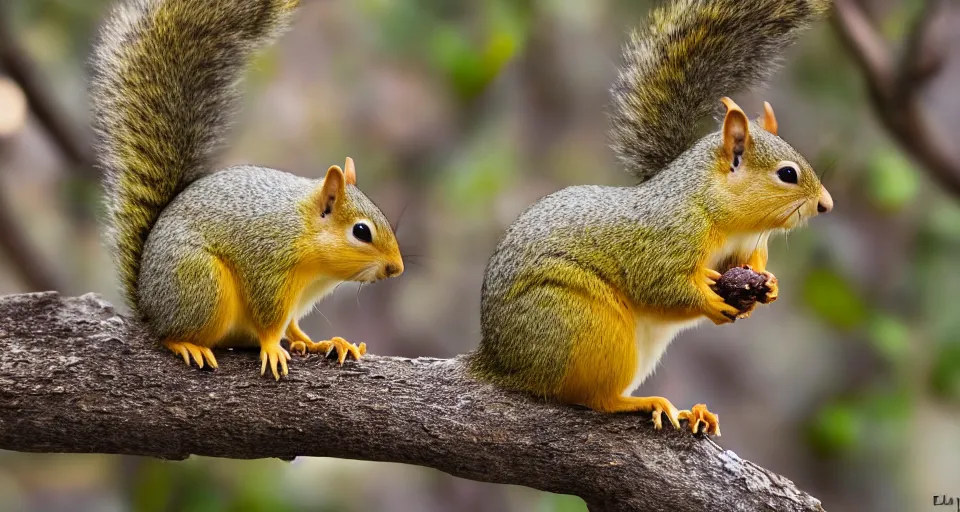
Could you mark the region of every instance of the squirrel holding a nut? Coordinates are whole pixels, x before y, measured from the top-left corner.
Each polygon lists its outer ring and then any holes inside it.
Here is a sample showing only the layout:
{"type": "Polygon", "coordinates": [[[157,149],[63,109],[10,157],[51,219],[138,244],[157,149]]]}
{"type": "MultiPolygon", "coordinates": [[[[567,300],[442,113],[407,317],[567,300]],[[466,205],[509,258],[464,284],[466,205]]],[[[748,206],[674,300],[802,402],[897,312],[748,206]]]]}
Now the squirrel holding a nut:
{"type": "Polygon", "coordinates": [[[777,281],[767,270],[767,240],[773,233],[787,231],[832,208],[831,197],[805,158],[778,136],[778,123],[768,103],[761,118],[753,122],[727,95],[770,77],[780,53],[795,40],[800,31],[829,8],[830,0],[677,0],[657,9],[624,47],[624,65],[613,88],[612,146],[640,183],[632,187],[571,186],[545,197],[523,212],[505,233],[487,267],[482,288],[482,342],[468,358],[474,376],[510,388],[604,412],[647,412],[661,429],[663,413],[675,428],[685,419],[691,431],[719,435],[718,418],[702,404],[680,411],[664,397],[630,396],[655,367],[670,341],[681,331],[706,318],[719,325],[748,316],[757,302],[768,303],[777,297],[777,281]],[[700,138],[696,126],[722,102],[726,110],[720,130],[700,138]]]}

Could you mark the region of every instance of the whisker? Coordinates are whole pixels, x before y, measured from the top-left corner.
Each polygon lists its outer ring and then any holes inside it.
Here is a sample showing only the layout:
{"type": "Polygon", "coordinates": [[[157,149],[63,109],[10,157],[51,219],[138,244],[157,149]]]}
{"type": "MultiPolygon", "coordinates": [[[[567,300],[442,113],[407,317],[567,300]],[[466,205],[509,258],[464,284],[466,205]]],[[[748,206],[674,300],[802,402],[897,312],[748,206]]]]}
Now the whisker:
{"type": "Polygon", "coordinates": [[[794,209],[790,210],[788,214],[782,216],[782,220],[779,220],[778,223],[779,224],[786,221],[788,219],[795,213],[798,213],[801,207],[803,206],[804,202],[803,200],[800,200],[798,205],[794,209]]]}
{"type": "Polygon", "coordinates": [[[357,290],[356,298],[357,306],[360,307],[359,299],[360,291],[362,288],[363,282],[359,283],[357,290]]]}
{"type": "Polygon", "coordinates": [[[402,209],[395,223],[391,226],[395,235],[399,228],[402,219],[404,214],[410,203],[408,200],[402,209]]]}
{"type": "Polygon", "coordinates": [[[760,245],[764,237],[765,236],[761,235],[757,237],[757,240],[754,250],[755,253],[759,248],[759,244],[760,245]]]}
{"type": "Polygon", "coordinates": [[[330,327],[333,327],[333,325],[331,321],[323,314],[322,310],[318,309],[320,308],[318,307],[314,309],[323,317],[330,327]]]}
{"type": "Polygon", "coordinates": [[[823,170],[819,176],[818,174],[818,178],[822,181],[827,172],[835,167],[839,160],[839,156],[835,156],[828,162],[827,162],[821,167],[823,170]]]}
{"type": "Polygon", "coordinates": [[[819,179],[820,179],[821,183],[825,183],[827,175],[837,167],[835,166],[831,166],[827,168],[826,168],[822,174],[819,179]]]}
{"type": "MultiPolygon", "coordinates": [[[[758,223],[759,226],[763,226],[768,219],[773,215],[781,211],[779,206],[775,206],[766,214],[762,217],[758,223]]],[[[791,211],[789,215],[786,216],[781,219],[782,214],[777,216],[775,220],[774,224],[778,225],[785,221],[793,212],[791,211]]],[[[792,197],[792,194],[784,194],[776,197],[776,199],[779,199],[788,197],[792,197]]],[[[799,206],[802,206],[804,200],[799,200],[799,206]]]]}
{"type": "MultiPolygon", "coordinates": [[[[792,216],[794,213],[798,213],[798,226],[802,221],[802,213],[800,210],[804,203],[801,201],[796,208],[789,213],[790,214],[783,219],[785,220],[792,216]]],[[[789,243],[788,241],[790,232],[788,230],[785,234],[784,239],[785,248],[789,251],[789,243]]]]}

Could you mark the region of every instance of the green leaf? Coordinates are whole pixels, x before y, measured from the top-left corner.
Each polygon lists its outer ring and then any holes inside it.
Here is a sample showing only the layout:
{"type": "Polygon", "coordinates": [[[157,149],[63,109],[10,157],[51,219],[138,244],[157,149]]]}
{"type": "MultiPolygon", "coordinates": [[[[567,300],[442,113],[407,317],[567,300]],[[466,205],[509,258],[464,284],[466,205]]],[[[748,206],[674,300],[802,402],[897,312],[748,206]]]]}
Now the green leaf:
{"type": "Polygon", "coordinates": [[[447,77],[451,85],[461,98],[470,98],[478,94],[484,87],[483,67],[480,53],[472,47],[466,36],[454,24],[444,24],[434,29],[431,46],[434,52],[433,57],[434,63],[447,77]]]}
{"type": "Polygon", "coordinates": [[[910,330],[908,326],[895,317],[879,314],[872,316],[868,325],[868,334],[873,346],[888,362],[895,363],[905,360],[909,348],[910,330]]]}
{"type": "Polygon", "coordinates": [[[509,146],[504,137],[509,137],[509,133],[493,132],[479,135],[457,160],[444,172],[442,184],[446,200],[460,212],[488,212],[491,203],[515,177],[515,171],[518,167],[515,156],[508,150],[509,146]]]}
{"type": "Polygon", "coordinates": [[[433,28],[430,45],[433,64],[446,76],[455,92],[462,101],[469,101],[481,94],[500,74],[504,68],[517,54],[524,38],[525,29],[523,13],[506,8],[504,4],[493,2],[486,5],[487,11],[484,15],[484,25],[488,30],[475,39],[470,38],[466,30],[457,24],[440,22],[438,27],[433,28]]]}
{"type": "Polygon", "coordinates": [[[905,389],[898,389],[894,388],[872,393],[865,397],[861,402],[859,408],[861,417],[870,418],[873,427],[878,423],[891,423],[908,420],[911,414],[912,404],[912,394],[905,389]]]}
{"type": "Polygon", "coordinates": [[[802,293],[804,301],[820,318],[838,329],[849,330],[860,326],[867,318],[867,307],[857,293],[843,277],[829,270],[823,269],[811,272],[804,283],[802,293]]]}
{"type": "Polygon", "coordinates": [[[544,493],[537,509],[538,512],[585,512],[588,510],[584,501],[580,498],[576,496],[559,494],[544,493]]]}
{"type": "Polygon", "coordinates": [[[919,181],[917,172],[911,163],[898,151],[887,149],[876,152],[871,159],[867,176],[867,190],[871,200],[877,208],[887,212],[894,212],[901,209],[915,199],[919,190],[919,181]]]}
{"type": "Polygon", "coordinates": [[[856,448],[864,428],[864,423],[862,417],[851,404],[841,403],[835,403],[826,406],[820,410],[810,427],[808,434],[809,441],[814,449],[823,455],[828,456],[842,455],[850,452],[856,448]]]}
{"type": "Polygon", "coordinates": [[[931,386],[934,394],[943,398],[951,400],[960,400],[960,339],[956,342],[943,346],[939,349],[935,359],[931,374],[931,386]]]}
{"type": "Polygon", "coordinates": [[[134,482],[132,493],[133,509],[141,512],[162,512],[168,510],[171,495],[173,478],[170,471],[171,465],[165,462],[146,459],[138,467],[137,473],[134,477],[134,482]]]}

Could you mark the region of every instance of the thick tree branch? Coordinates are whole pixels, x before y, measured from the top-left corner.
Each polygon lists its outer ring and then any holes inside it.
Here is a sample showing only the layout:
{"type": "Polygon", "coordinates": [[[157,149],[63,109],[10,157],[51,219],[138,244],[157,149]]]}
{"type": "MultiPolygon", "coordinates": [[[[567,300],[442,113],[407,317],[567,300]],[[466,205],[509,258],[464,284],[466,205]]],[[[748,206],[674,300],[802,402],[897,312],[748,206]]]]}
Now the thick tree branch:
{"type": "Polygon", "coordinates": [[[341,368],[319,357],[294,358],[289,379],[259,378],[255,352],[221,353],[217,372],[189,368],[158,347],[137,323],[116,314],[111,306],[93,295],[64,299],[54,292],[0,297],[0,449],[36,452],[132,454],[181,459],[192,454],[234,458],[317,456],[407,463],[435,468],[460,477],[489,482],[517,484],[553,492],[579,495],[595,510],[638,511],[765,510],[822,510],[820,503],[787,480],[721,449],[712,441],[675,430],[654,431],[649,421],[630,415],[605,415],[572,407],[540,403],[522,394],[505,392],[465,377],[461,359],[414,359],[368,356],[360,363],[347,363],[341,368]]]}
{"type": "Polygon", "coordinates": [[[937,14],[944,12],[946,3],[942,0],[927,0],[921,13],[913,24],[906,40],[905,51],[897,63],[886,42],[855,0],[835,0],[834,27],[862,71],[869,89],[875,111],[881,122],[902,147],[927,169],[933,179],[953,195],[960,197],[960,158],[952,149],[950,139],[933,128],[921,104],[920,93],[925,85],[937,75],[945,58],[943,45],[935,41],[941,31],[936,30],[937,14]]]}

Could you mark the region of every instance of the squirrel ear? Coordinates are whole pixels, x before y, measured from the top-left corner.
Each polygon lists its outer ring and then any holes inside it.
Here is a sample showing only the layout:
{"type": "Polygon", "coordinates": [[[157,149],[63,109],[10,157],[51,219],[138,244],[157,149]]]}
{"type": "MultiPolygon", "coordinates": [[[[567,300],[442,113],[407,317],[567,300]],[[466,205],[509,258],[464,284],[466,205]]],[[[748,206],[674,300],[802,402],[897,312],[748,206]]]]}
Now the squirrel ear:
{"type": "Polygon", "coordinates": [[[321,209],[321,217],[331,213],[336,203],[342,200],[345,193],[345,177],[343,172],[339,166],[334,165],[329,168],[319,191],[319,195],[317,198],[318,205],[321,209]]]}
{"type": "Polygon", "coordinates": [[[721,101],[728,108],[724,119],[722,132],[723,138],[723,147],[724,155],[731,163],[734,170],[738,167],[746,146],[749,142],[749,122],[747,117],[742,110],[733,100],[728,97],[724,97],[721,101]]]}
{"type": "Polygon", "coordinates": [[[354,162],[352,158],[348,157],[346,159],[345,166],[343,170],[345,178],[346,184],[351,185],[356,185],[356,172],[354,162]]]}
{"type": "Polygon", "coordinates": [[[774,135],[778,135],[778,124],[772,107],[769,102],[764,101],[764,107],[763,128],[768,132],[774,135]]]}

